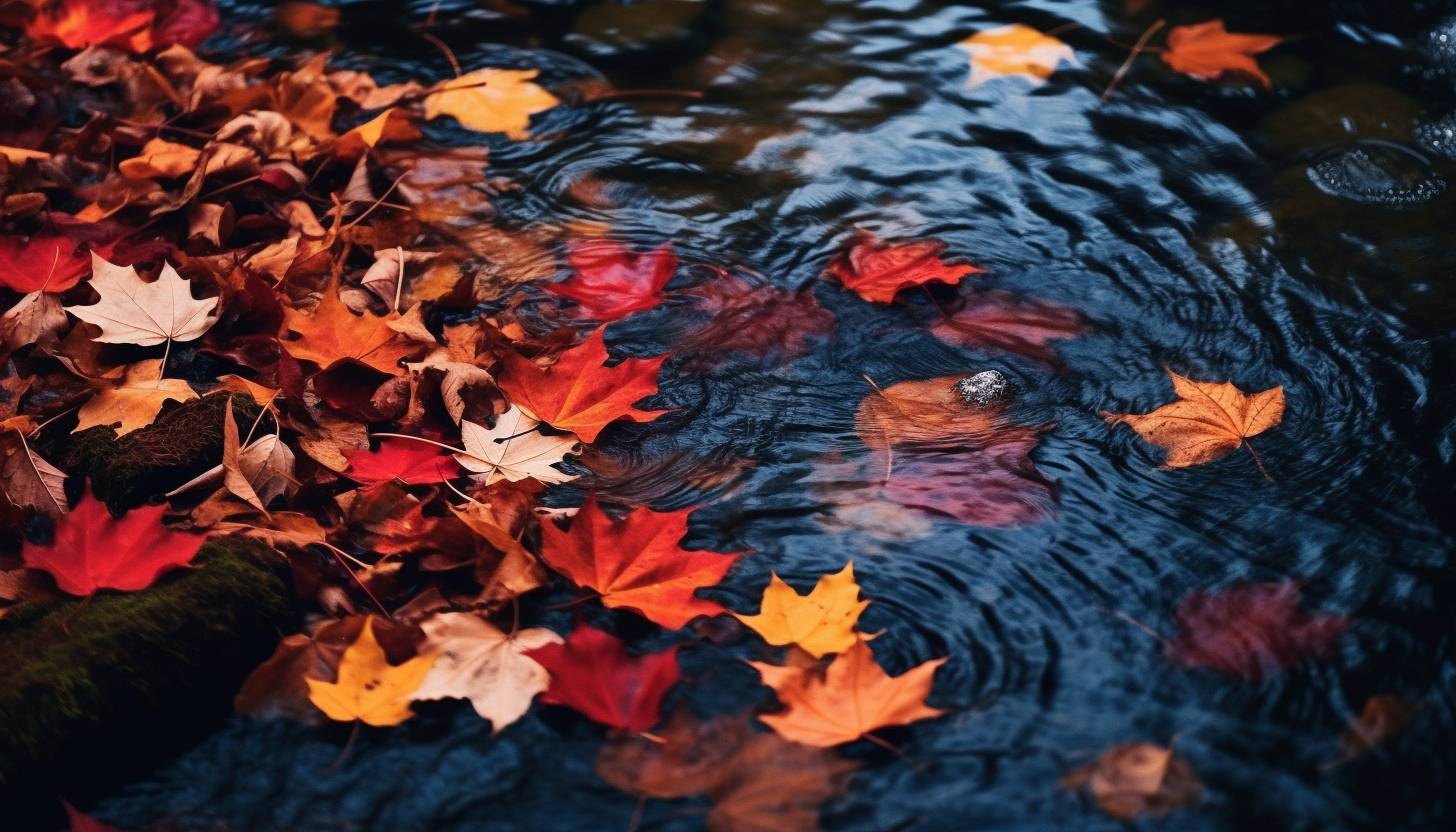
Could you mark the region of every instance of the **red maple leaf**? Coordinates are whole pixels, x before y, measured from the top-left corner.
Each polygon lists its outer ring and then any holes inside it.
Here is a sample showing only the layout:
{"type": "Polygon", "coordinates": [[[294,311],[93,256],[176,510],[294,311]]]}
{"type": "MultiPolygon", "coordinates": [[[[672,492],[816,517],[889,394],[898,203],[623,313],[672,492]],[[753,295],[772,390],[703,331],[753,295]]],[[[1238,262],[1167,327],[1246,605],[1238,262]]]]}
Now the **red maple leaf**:
{"type": "Polygon", "coordinates": [[[946,316],[932,323],[930,331],[944,341],[956,346],[1011,353],[1056,366],[1060,365],[1060,358],[1048,345],[1049,340],[1072,338],[1086,331],[1082,318],[1075,310],[1055,304],[1025,299],[1007,292],[991,290],[965,298],[946,316]]]}
{"type": "Polygon", "coordinates": [[[1347,622],[1346,616],[1314,614],[1299,609],[1303,581],[1263,584],[1237,583],[1223,592],[1190,591],[1174,615],[1179,637],[1166,646],[1167,655],[1185,667],[1207,667],[1254,682],[1307,660],[1327,657],[1334,641],[1344,632],[1347,622]]]}
{"type": "Polygon", "coordinates": [[[453,457],[445,454],[438,448],[427,443],[395,438],[384,438],[377,451],[345,451],[344,455],[350,464],[350,469],[343,474],[361,484],[374,485],[398,479],[408,485],[432,484],[446,481],[459,475],[460,469],[453,457]]]}
{"type": "Polygon", "coordinates": [[[716,584],[742,553],[723,554],[684,550],[677,545],[687,532],[687,519],[692,509],[662,513],[643,508],[634,511],[615,524],[599,507],[593,494],[576,514],[568,532],[562,532],[551,523],[542,523],[542,556],[548,564],[578,585],[598,591],[606,607],[629,609],[658,624],[671,629],[680,628],[698,615],[714,615],[727,611],[720,604],[695,597],[695,589],[716,584]]]}
{"type": "Polygon", "coordinates": [[[625,419],[637,422],[650,422],[666,411],[642,411],[632,406],[635,402],[657,392],[657,374],[666,355],[648,359],[627,359],[612,367],[604,366],[608,356],[604,342],[604,328],[599,327],[580,345],[565,351],[554,365],[544,370],[513,352],[507,352],[503,358],[498,382],[512,402],[530,411],[538,418],[559,430],[575,432],[586,443],[594,442],[602,428],[614,421],[625,419]]]}
{"type": "MultiPolygon", "coordinates": [[[[60,292],[69,289],[91,274],[92,250],[107,260],[114,260],[113,251],[125,231],[115,222],[84,223],[61,214],[52,214],[51,226],[27,238],[14,235],[0,236],[0,285],[24,293],[39,291],[60,292]]],[[[150,251],[142,251],[140,259],[144,259],[150,251]]],[[[120,265],[128,265],[133,261],[123,261],[120,265]]]]}
{"type": "Polygon", "coordinates": [[[61,591],[85,597],[100,589],[133,591],[147,588],[163,573],[187,565],[202,547],[207,537],[174,531],[160,523],[165,506],[135,508],[119,519],[112,517],[103,503],[88,494],[56,524],[53,542],[48,547],[26,542],[21,551],[26,566],[52,574],[61,591]]]}
{"type": "Polygon", "coordinates": [[[660,720],[663,695],[681,678],[676,657],[680,644],[661,652],[645,654],[636,658],[629,657],[622,641],[603,631],[582,624],[570,633],[563,644],[549,644],[525,653],[548,670],[551,676],[551,686],[539,697],[542,702],[569,707],[602,724],[628,732],[638,732],[650,729],[660,720]]]}
{"type": "Polygon", "coordinates": [[[218,28],[220,18],[212,0],[62,0],[38,12],[26,26],[26,33],[40,45],[79,49],[91,46],[119,47],[138,53],[179,43],[193,48],[218,28]]]}
{"type": "Polygon", "coordinates": [[[682,367],[689,372],[699,372],[721,364],[727,356],[738,354],[785,363],[810,353],[812,340],[829,337],[834,331],[835,317],[819,306],[811,291],[794,292],[774,286],[755,286],[734,275],[724,275],[691,291],[696,297],[695,307],[712,315],[708,322],[688,328],[672,340],[675,355],[690,357],[682,367]]]}
{"type": "Polygon", "coordinates": [[[619,320],[633,313],[653,308],[665,299],[663,288],[677,272],[678,260],[669,243],[646,253],[634,253],[624,243],[608,240],[591,240],[573,245],[568,254],[568,263],[576,274],[564,281],[543,285],[546,291],[577,302],[584,318],[608,322],[619,320]]]}
{"type": "Polygon", "coordinates": [[[947,245],[938,239],[908,243],[886,243],[866,232],[860,232],[849,249],[834,258],[828,270],[845,285],[867,301],[890,304],[901,290],[935,282],[956,285],[967,275],[985,271],[969,265],[947,265],[940,257],[947,245]]]}

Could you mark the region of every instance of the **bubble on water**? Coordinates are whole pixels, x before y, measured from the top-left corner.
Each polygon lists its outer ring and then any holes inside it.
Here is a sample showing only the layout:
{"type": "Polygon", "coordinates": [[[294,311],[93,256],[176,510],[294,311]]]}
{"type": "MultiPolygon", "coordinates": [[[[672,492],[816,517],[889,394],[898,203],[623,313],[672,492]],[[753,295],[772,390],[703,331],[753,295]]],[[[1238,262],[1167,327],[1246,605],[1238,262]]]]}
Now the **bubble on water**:
{"type": "Polygon", "coordinates": [[[1380,204],[1390,207],[1409,207],[1426,202],[1445,192],[1446,181],[1432,170],[1429,160],[1408,148],[1385,142],[1366,141],[1357,146],[1343,150],[1312,165],[1308,171],[1311,181],[1325,193],[1359,202],[1380,204]]]}

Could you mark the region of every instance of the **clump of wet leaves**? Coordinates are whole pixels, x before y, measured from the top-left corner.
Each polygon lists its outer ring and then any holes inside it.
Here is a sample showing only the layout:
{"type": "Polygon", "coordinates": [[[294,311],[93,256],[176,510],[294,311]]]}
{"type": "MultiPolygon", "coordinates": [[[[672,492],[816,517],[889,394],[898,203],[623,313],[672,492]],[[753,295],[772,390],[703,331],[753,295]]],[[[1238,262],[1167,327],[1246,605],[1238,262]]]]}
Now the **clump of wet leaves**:
{"type": "MultiPolygon", "coordinates": [[[[538,141],[537,116],[572,104],[533,70],[465,66],[457,77],[384,84],[318,56],[304,61],[226,58],[193,51],[220,22],[209,0],[10,3],[3,21],[21,33],[0,59],[12,95],[0,121],[0,298],[0,448],[4,454],[5,526],[21,547],[0,554],[0,602],[144,589],[188,564],[206,536],[242,535],[266,542],[291,564],[308,632],[288,635],[237,695],[237,709],[255,717],[388,728],[414,718],[419,700],[463,699],[498,732],[542,706],[567,708],[604,727],[598,770],[606,782],[641,799],[708,798],[708,828],[810,830],[858,765],[841,746],[875,744],[906,756],[877,732],[943,717],[933,689],[945,656],[922,656],[897,675],[884,669],[858,619],[867,606],[851,563],[799,589],[771,572],[758,610],[731,609],[699,591],[740,580],[738,562],[767,556],[686,545],[694,508],[659,511],[657,481],[728,482],[753,460],[656,460],[624,452],[633,432],[679,411],[653,403],[666,377],[747,365],[777,371],[831,339],[838,322],[819,297],[901,311],[924,296],[939,314],[922,327],[951,348],[1022,360],[1051,374],[1063,368],[1055,345],[1090,329],[1074,309],[984,286],[975,259],[937,239],[884,239],[863,228],[849,234],[817,285],[793,292],[717,263],[682,263],[670,240],[639,248],[600,229],[499,222],[491,202],[508,183],[491,176],[486,146],[438,146],[420,128],[440,118],[500,141],[538,141]],[[114,512],[90,493],[76,447],[98,439],[125,444],[198,402],[219,404],[215,458],[149,496],[152,505],[114,512]],[[677,658],[740,622],[762,640],[754,668],[777,702],[760,713],[701,718],[680,709],[664,720],[664,697],[685,680],[677,658]],[[539,626],[541,595],[572,591],[569,605],[641,619],[614,632],[581,619],[565,634],[539,626]],[[665,312],[667,352],[628,356],[613,349],[609,323],[665,312]]],[[[1052,424],[1025,424],[1015,408],[1019,388],[1004,374],[969,361],[961,374],[881,382],[866,377],[846,461],[823,460],[824,480],[940,521],[1006,528],[1054,518],[1057,495],[1030,455],[1052,424]]],[[[1168,656],[1254,681],[1328,652],[1344,621],[1302,613],[1294,585],[1190,598],[1168,656]],[[1247,638],[1234,619],[1256,622],[1264,640],[1247,638]]],[[[1108,415],[1166,450],[1170,469],[1206,464],[1280,424],[1283,389],[1255,393],[1171,374],[1179,400],[1144,415],[1108,415]]],[[[1199,799],[1193,767],[1166,748],[1130,743],[1065,778],[1117,818],[1166,811],[1199,799]]],[[[1041,81],[1076,55],[1058,40],[1018,25],[968,38],[975,83],[1014,73],[1041,81]]],[[[338,12],[289,2],[278,25],[293,38],[317,37],[338,25],[338,12]]],[[[1351,756],[1390,735],[1407,714],[1383,706],[1345,747],[1351,756]]],[[[1243,60],[1203,56],[1191,75],[1257,69],[1250,56],[1274,44],[1238,42],[1243,60]]],[[[1166,63],[1188,65],[1191,33],[1174,31],[1166,63]]]]}

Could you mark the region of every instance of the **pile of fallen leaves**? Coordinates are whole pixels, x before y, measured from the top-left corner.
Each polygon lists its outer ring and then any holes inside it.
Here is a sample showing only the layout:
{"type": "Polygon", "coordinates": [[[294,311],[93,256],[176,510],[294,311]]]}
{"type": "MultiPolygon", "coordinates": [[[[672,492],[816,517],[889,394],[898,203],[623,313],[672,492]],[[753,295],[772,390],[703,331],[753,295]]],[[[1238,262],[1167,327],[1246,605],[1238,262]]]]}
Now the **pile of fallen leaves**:
{"type": "MultiPolygon", "coordinates": [[[[566,105],[527,71],[479,68],[446,80],[379,85],[364,72],[331,70],[324,56],[298,63],[252,58],[217,63],[192,51],[220,22],[209,0],[69,0],[0,5],[13,36],[0,53],[0,199],[0,434],[5,466],[0,603],[143,589],[191,561],[209,535],[258,538],[289,561],[310,630],[286,638],[239,692],[238,709],[254,716],[390,727],[412,718],[417,700],[464,699],[499,732],[539,703],[570,708],[610,729],[598,766],[606,781],[644,799],[707,796],[711,829],[816,829],[818,805],[841,791],[854,765],[834,749],[944,712],[927,704],[939,657],[892,677],[878,663],[857,621],[865,607],[850,564],[801,595],[774,575],[757,614],[731,613],[765,643],[757,669],[780,709],[708,720],[662,712],[663,697],[681,678],[676,654],[736,619],[697,591],[720,584],[745,554],[684,549],[692,510],[658,511],[635,489],[616,443],[623,423],[652,423],[667,411],[650,406],[663,374],[705,372],[734,359],[776,368],[805,355],[836,326],[810,290],[794,293],[719,267],[685,270],[669,242],[641,251],[600,230],[499,224],[491,200],[513,183],[489,176],[487,148],[431,144],[419,128],[437,118],[519,142],[533,140],[533,116],[566,105]],[[72,448],[89,436],[130,437],[219,398],[220,453],[183,480],[131,483],[139,499],[94,493],[72,448]],[[566,636],[532,625],[524,598],[551,586],[683,635],[677,646],[651,653],[582,621],[566,636]],[[605,327],[671,299],[694,326],[674,333],[670,355],[613,357],[605,327]]],[[[956,376],[868,386],[854,422],[865,454],[845,476],[867,478],[891,504],[945,519],[1004,527],[1049,517],[1055,496],[1028,456],[1047,426],[1012,425],[1007,398],[973,393],[956,376]]],[[[910,292],[930,293],[942,315],[928,328],[951,346],[1016,354],[1056,370],[1051,342],[1085,330],[1073,310],[965,283],[982,269],[947,261],[938,240],[884,241],[860,232],[827,269],[821,291],[851,291],[870,304],[902,304],[910,292]]],[[[1189,596],[1169,656],[1253,680],[1327,651],[1344,619],[1301,612],[1297,584],[1189,596]]],[[[1109,416],[1169,450],[1169,467],[1208,462],[1279,423],[1285,402],[1279,388],[1254,395],[1173,375],[1178,401],[1142,416],[1109,416]]],[[[1066,782],[1088,787],[1108,811],[1126,817],[1195,800],[1197,778],[1170,750],[1120,746],[1066,782]]],[[[1072,55],[1033,37],[1034,70],[1072,55]]],[[[1015,69],[1003,43],[995,72],[1015,69]]]]}

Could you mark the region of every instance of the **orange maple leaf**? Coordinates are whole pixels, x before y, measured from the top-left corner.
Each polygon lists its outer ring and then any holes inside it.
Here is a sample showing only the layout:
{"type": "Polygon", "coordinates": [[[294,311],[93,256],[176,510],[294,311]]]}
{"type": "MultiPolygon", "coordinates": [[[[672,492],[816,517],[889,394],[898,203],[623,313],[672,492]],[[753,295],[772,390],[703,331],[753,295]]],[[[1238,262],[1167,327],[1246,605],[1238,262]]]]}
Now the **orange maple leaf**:
{"type": "Polygon", "coordinates": [[[1282,41],[1280,37],[1264,34],[1237,34],[1228,32],[1221,18],[1199,24],[1175,27],[1170,30],[1166,48],[1161,57],[1173,70],[1205,80],[1214,80],[1226,71],[1238,71],[1253,76],[1267,89],[1272,86],[1271,80],[1261,69],[1253,56],[1271,49],[1282,41]]]}
{"type": "Polygon", "coordinates": [[[860,639],[830,664],[821,676],[814,668],[782,667],[756,662],[750,662],[759,672],[765,684],[773,688],[787,709],[781,713],[760,715],[759,719],[786,739],[812,746],[827,747],[853,741],[878,728],[908,724],[918,720],[940,716],[945,711],[925,705],[936,669],[947,661],[945,657],[928,661],[896,677],[891,677],[877,664],[867,643],[860,639]]]}
{"type": "Polygon", "coordinates": [[[639,422],[653,421],[666,410],[644,411],[632,407],[635,402],[657,392],[657,374],[666,355],[648,359],[627,359],[612,367],[604,366],[608,356],[604,342],[604,328],[599,327],[580,345],[564,352],[553,366],[544,370],[513,352],[507,352],[503,359],[498,382],[512,402],[530,411],[535,417],[557,429],[574,432],[586,443],[593,442],[604,427],[612,422],[624,419],[639,422]]]}
{"type": "Polygon", "coordinates": [[[616,524],[600,509],[593,494],[573,519],[569,532],[560,531],[552,522],[542,523],[542,556],[548,564],[577,584],[599,592],[606,607],[629,609],[666,628],[677,629],[699,615],[714,615],[727,611],[719,604],[694,596],[696,588],[715,585],[742,553],[723,554],[684,550],[677,544],[687,532],[687,518],[693,509],[662,513],[643,508],[631,513],[616,524]]]}
{"type": "MultiPolygon", "coordinates": [[[[1230,383],[1194,382],[1168,370],[1179,400],[1144,415],[1101,413],[1111,424],[1126,423],[1149,441],[1168,450],[1165,466],[1173,468],[1185,467],[1211,461],[1245,444],[1246,439],[1280,424],[1285,404],[1282,386],[1251,395],[1245,394],[1230,383]]],[[[1263,466],[1253,448],[1248,446],[1262,472],[1263,466]]]]}
{"type": "Polygon", "coordinates": [[[830,264],[829,271],[851,290],[870,302],[891,303],[901,290],[934,282],[956,285],[967,275],[985,271],[969,265],[947,265],[940,258],[947,245],[938,239],[905,243],[887,243],[866,232],[861,232],[848,250],[838,255],[830,264]]]}
{"type": "Polygon", "coordinates": [[[399,319],[399,314],[391,312],[388,316],[355,315],[339,298],[333,286],[325,288],[319,303],[311,315],[292,308],[286,309],[284,327],[303,336],[297,340],[283,342],[284,347],[296,359],[313,361],[325,369],[341,359],[353,359],[390,375],[399,374],[399,360],[417,352],[419,348],[389,326],[390,321],[399,319]]]}

